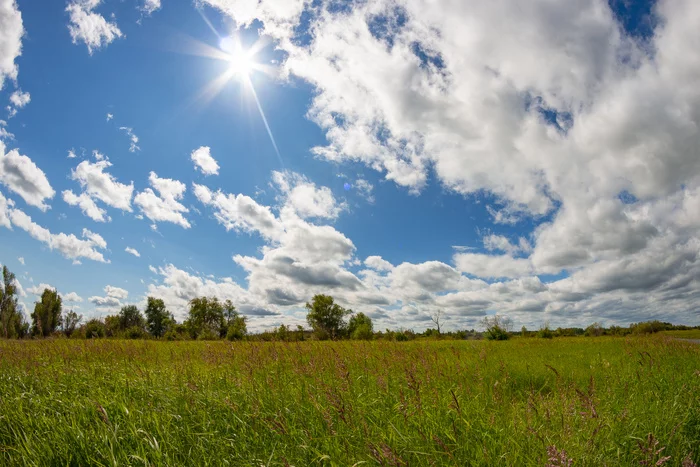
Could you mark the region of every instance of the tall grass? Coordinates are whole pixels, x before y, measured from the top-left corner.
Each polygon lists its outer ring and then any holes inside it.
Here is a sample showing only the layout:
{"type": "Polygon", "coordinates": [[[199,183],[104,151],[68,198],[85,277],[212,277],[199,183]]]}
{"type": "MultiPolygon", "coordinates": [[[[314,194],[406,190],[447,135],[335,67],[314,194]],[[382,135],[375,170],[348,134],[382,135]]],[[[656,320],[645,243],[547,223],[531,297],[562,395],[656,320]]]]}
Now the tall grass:
{"type": "Polygon", "coordinates": [[[428,466],[433,465],[567,465],[637,465],[650,459],[674,466],[700,459],[700,346],[656,336],[649,338],[622,338],[486,341],[257,343],[121,341],[0,341],[0,465],[394,465],[428,466]]]}

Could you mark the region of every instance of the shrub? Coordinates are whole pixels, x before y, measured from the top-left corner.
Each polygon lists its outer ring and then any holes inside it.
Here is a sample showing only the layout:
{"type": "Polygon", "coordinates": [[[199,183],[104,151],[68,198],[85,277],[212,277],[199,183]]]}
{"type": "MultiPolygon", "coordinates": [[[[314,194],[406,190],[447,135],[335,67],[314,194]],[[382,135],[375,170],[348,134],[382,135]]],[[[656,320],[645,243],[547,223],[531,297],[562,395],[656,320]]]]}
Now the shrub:
{"type": "Polygon", "coordinates": [[[97,319],[92,319],[87,321],[83,327],[81,334],[83,334],[85,338],[89,339],[94,338],[101,338],[105,337],[105,325],[101,320],[97,319]]]}
{"type": "Polygon", "coordinates": [[[552,339],[554,336],[554,334],[547,324],[546,324],[538,331],[537,336],[540,338],[552,339]]]}

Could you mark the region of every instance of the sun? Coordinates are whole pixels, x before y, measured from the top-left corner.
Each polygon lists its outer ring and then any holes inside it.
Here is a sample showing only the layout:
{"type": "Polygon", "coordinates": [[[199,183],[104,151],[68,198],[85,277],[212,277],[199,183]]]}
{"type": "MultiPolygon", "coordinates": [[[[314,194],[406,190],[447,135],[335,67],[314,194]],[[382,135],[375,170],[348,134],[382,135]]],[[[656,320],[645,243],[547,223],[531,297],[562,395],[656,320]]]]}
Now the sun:
{"type": "Polygon", "coordinates": [[[227,55],[227,59],[229,63],[229,73],[234,76],[247,77],[255,69],[256,65],[253,55],[250,50],[244,50],[239,40],[232,37],[223,37],[220,42],[220,47],[227,55]]]}

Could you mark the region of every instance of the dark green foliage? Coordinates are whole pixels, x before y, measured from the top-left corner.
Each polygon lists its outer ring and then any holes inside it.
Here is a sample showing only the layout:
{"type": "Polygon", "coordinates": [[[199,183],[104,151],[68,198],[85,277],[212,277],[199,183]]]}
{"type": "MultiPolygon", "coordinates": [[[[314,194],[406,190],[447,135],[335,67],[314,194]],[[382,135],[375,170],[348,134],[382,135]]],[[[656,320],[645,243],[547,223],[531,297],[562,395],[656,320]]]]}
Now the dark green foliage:
{"type": "Polygon", "coordinates": [[[669,323],[664,323],[657,320],[653,320],[655,321],[650,321],[630,324],[630,328],[631,332],[635,334],[650,334],[674,328],[674,326],[669,323]]]}
{"type": "Polygon", "coordinates": [[[599,323],[595,322],[587,327],[585,330],[585,335],[589,337],[597,337],[601,336],[605,334],[605,330],[599,323]]]}
{"type": "Polygon", "coordinates": [[[126,331],[127,329],[137,327],[144,330],[145,324],[145,320],[142,314],[138,308],[134,305],[128,305],[123,307],[122,307],[118,316],[119,330],[122,331],[126,331]]]}
{"type": "Polygon", "coordinates": [[[101,320],[97,319],[91,319],[86,322],[81,328],[81,332],[84,338],[88,339],[97,338],[102,338],[106,336],[105,324],[101,320]]]}
{"type": "Polygon", "coordinates": [[[32,334],[36,336],[43,337],[49,336],[55,332],[62,323],[62,299],[56,290],[46,288],[42,293],[40,300],[35,303],[34,311],[31,315],[32,321],[32,334]]]}
{"type": "Polygon", "coordinates": [[[82,320],[83,316],[78,314],[72,310],[70,310],[63,316],[62,325],[62,329],[66,337],[71,337],[82,320]]]}
{"type": "Polygon", "coordinates": [[[174,318],[170,312],[168,312],[162,299],[158,299],[153,297],[147,297],[147,306],[145,310],[147,330],[152,336],[158,338],[163,337],[167,331],[175,322],[174,318]]]}
{"type": "Polygon", "coordinates": [[[552,339],[554,336],[554,332],[550,329],[548,324],[544,324],[540,329],[537,334],[538,338],[552,339]]]}
{"type": "Polygon", "coordinates": [[[348,326],[348,334],[352,339],[361,340],[371,340],[373,337],[373,324],[371,318],[360,312],[354,315],[349,319],[348,326]]]}
{"type": "Polygon", "coordinates": [[[307,318],[307,322],[311,327],[319,340],[333,339],[334,340],[342,337],[346,330],[347,326],[344,320],[345,317],[353,312],[346,309],[335,303],[331,296],[321,294],[317,294],[313,298],[311,303],[306,303],[306,307],[308,311],[307,318]]]}
{"type": "Polygon", "coordinates": [[[19,308],[17,296],[17,287],[15,281],[15,275],[9,271],[7,267],[3,265],[2,272],[2,279],[3,283],[0,292],[0,337],[9,338],[20,338],[26,336],[28,329],[28,324],[19,308]]]}

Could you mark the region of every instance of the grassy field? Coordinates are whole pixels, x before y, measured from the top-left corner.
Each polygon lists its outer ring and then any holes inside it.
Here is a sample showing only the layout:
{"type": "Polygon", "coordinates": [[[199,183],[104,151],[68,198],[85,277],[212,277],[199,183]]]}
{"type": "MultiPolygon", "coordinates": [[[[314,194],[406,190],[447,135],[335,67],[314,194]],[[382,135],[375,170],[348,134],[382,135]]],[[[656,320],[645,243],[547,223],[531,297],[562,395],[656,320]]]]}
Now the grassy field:
{"type": "Polygon", "coordinates": [[[666,331],[662,331],[661,334],[671,337],[683,339],[700,339],[700,329],[694,329],[692,330],[688,330],[666,331]]]}
{"type": "Polygon", "coordinates": [[[496,465],[539,466],[692,465],[700,459],[700,346],[659,336],[646,338],[515,339],[503,342],[467,341],[250,343],[123,341],[0,341],[0,465],[338,465],[411,465],[496,465]]]}

